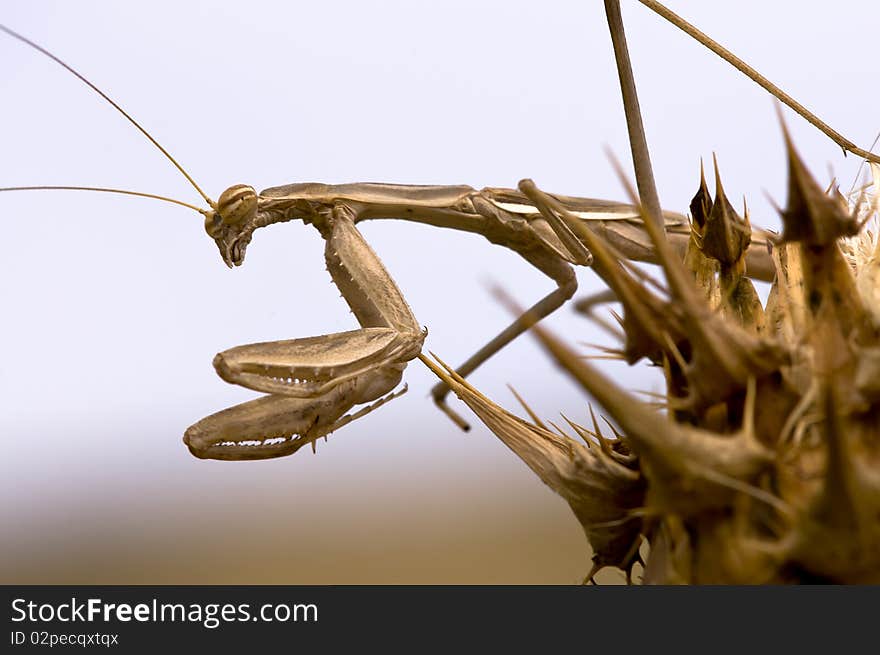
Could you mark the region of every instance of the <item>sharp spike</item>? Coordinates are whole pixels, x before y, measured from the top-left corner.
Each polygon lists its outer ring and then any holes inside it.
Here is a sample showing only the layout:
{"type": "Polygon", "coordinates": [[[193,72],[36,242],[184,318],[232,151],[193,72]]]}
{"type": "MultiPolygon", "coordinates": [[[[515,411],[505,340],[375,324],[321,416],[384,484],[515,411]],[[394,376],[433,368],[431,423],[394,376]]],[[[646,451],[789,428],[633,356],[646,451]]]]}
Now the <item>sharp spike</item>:
{"type": "Polygon", "coordinates": [[[541,428],[546,430],[548,429],[538,416],[519,394],[512,385],[508,384],[508,388],[529,416],[534,424],[541,428]]]}
{"type": "Polygon", "coordinates": [[[784,226],[782,237],[784,241],[801,241],[809,245],[823,246],[833,244],[840,236],[854,236],[858,230],[858,224],[852,215],[842,209],[837,201],[825,194],[822,188],[808,170],[796,149],[788,129],[780,111],[779,118],[787,155],[789,171],[788,198],[786,207],[780,213],[784,226]]]}
{"type": "Polygon", "coordinates": [[[704,165],[702,157],[700,160],[700,184],[697,192],[691,201],[689,206],[692,218],[701,233],[712,207],[712,200],[706,183],[704,165]]]}

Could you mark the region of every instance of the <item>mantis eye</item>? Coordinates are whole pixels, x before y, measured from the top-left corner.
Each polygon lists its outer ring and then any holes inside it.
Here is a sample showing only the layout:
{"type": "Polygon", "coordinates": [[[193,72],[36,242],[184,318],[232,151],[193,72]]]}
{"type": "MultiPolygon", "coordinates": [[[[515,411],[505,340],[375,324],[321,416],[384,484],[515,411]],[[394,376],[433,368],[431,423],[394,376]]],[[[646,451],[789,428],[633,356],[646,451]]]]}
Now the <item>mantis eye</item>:
{"type": "Polygon", "coordinates": [[[204,226],[205,230],[210,237],[216,239],[219,234],[222,223],[219,215],[216,211],[212,211],[205,216],[204,226]]]}
{"type": "Polygon", "coordinates": [[[258,196],[253,187],[246,185],[234,185],[223,192],[219,198],[217,206],[217,211],[224,225],[236,225],[252,217],[256,214],[258,203],[258,196]]]}

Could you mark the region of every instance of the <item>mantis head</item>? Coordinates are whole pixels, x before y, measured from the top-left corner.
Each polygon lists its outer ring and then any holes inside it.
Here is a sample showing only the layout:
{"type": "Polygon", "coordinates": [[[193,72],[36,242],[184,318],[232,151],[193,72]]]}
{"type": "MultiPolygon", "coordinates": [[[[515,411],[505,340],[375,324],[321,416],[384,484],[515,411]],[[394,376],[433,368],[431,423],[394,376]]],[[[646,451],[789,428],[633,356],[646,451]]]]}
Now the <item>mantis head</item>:
{"type": "Polygon", "coordinates": [[[243,263],[247,246],[250,242],[253,230],[257,227],[255,223],[258,206],[258,194],[252,186],[239,184],[230,187],[223,192],[213,209],[205,214],[205,230],[217,245],[224,261],[229,267],[238,266],[243,263]]]}

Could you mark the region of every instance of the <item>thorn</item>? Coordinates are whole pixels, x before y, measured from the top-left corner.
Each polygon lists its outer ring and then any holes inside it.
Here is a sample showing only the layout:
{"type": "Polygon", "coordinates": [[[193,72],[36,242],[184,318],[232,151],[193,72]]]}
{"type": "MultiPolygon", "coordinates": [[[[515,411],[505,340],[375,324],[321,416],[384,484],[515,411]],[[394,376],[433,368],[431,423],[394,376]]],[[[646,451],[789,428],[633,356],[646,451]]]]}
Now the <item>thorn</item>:
{"type": "Polygon", "coordinates": [[[595,579],[595,575],[600,571],[602,567],[598,564],[594,563],[590,571],[583,580],[581,584],[582,586],[591,584],[596,585],[595,579]]]}
{"type": "Polygon", "coordinates": [[[710,196],[705,178],[704,163],[702,158],[700,158],[700,182],[698,190],[692,199],[689,206],[693,220],[695,221],[700,231],[704,228],[705,223],[712,208],[712,200],[710,196]]]}
{"type": "Polygon", "coordinates": [[[602,418],[606,423],[607,426],[611,429],[614,434],[616,439],[620,441],[625,441],[624,437],[609,420],[608,418],[603,416],[602,418]]]}
{"type": "MultiPolygon", "coordinates": [[[[557,425],[552,421],[546,421],[551,425],[552,425],[554,430],[556,430],[559,434],[559,435],[565,439],[572,439],[565,432],[564,430],[557,425]]],[[[565,416],[561,417],[565,419],[565,416]]]]}
{"type": "Polygon", "coordinates": [[[537,415],[514,388],[512,385],[508,384],[508,387],[520,404],[528,414],[534,424],[541,428],[550,431],[537,415]]]}
{"type": "Polygon", "coordinates": [[[592,422],[593,422],[593,432],[600,438],[605,438],[603,436],[596,417],[592,403],[588,403],[588,407],[592,422]]]}
{"type": "Polygon", "coordinates": [[[580,341],[579,345],[597,350],[609,355],[625,355],[624,351],[618,348],[614,348],[595,343],[580,341]]]}
{"type": "Polygon", "coordinates": [[[590,450],[596,445],[588,438],[592,433],[588,430],[570,420],[564,414],[560,413],[563,418],[581,439],[590,450]]]}
{"type": "Polygon", "coordinates": [[[842,236],[854,236],[857,232],[857,223],[848,212],[843,210],[836,199],[827,195],[815,179],[809,172],[795,147],[780,110],[777,105],[788,161],[789,173],[788,198],[786,208],[780,212],[783,224],[783,241],[802,241],[810,245],[829,245],[842,236]]]}

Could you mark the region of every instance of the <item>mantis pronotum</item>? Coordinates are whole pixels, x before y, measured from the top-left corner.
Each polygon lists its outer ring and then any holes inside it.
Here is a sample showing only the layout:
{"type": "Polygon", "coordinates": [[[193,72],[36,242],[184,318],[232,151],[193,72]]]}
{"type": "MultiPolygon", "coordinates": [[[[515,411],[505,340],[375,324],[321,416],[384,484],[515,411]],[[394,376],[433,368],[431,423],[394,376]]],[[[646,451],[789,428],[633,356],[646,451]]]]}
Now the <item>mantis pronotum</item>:
{"type": "MultiPolygon", "coordinates": [[[[514,192],[492,189],[479,192],[462,187],[416,189],[386,185],[346,185],[342,187],[301,187],[296,185],[268,191],[263,199],[277,208],[285,202],[294,213],[285,217],[306,219],[325,231],[330,244],[335,232],[319,223],[335,212],[340,221],[351,228],[350,235],[356,235],[355,221],[380,216],[377,207],[385,206],[385,217],[421,220],[438,225],[479,232],[514,249],[552,277],[561,287],[544,304],[544,308],[558,306],[574,291],[573,278],[567,262],[579,263],[555,239],[534,210],[514,192]],[[512,228],[498,227],[502,220],[487,228],[491,215],[509,217],[512,228]],[[414,205],[422,207],[425,214],[410,217],[404,213],[414,205]],[[527,226],[531,230],[526,237],[520,226],[527,226]],[[345,219],[346,210],[353,213],[345,219]],[[480,204],[484,211],[476,210],[480,204]]],[[[337,398],[327,398],[323,395],[331,390],[320,384],[321,397],[331,402],[334,411],[322,414],[320,428],[312,431],[306,440],[295,443],[296,448],[320,435],[323,429],[335,429],[337,422],[326,418],[338,411],[340,416],[351,406],[371,395],[337,398]]],[[[293,451],[294,444],[275,443],[271,449],[251,444],[239,450],[233,445],[227,452],[237,458],[243,455],[278,455],[293,451]]],[[[359,354],[368,356],[367,367],[370,372],[386,373],[387,359],[376,355],[380,351],[358,350],[359,354]]],[[[269,381],[255,382],[251,385],[264,391],[277,391],[278,378],[286,376],[272,374],[269,381]]],[[[607,223],[611,235],[620,235],[633,224],[625,222],[607,223]]],[[[670,215],[672,231],[682,235],[687,234],[683,219],[670,215]]],[[[395,324],[397,334],[417,334],[418,323],[408,321],[405,330],[395,324]]],[[[233,263],[239,263],[244,249],[237,253],[232,247],[224,255],[233,263]]],[[[402,350],[408,357],[420,340],[414,336],[402,350]]],[[[596,209],[588,203],[582,207],[575,198],[572,207],[589,212],[596,209]]],[[[253,441],[252,435],[234,435],[228,441],[253,441]]],[[[354,313],[370,311],[359,298],[354,313]]],[[[298,402],[286,401],[297,407],[297,418],[305,418],[298,402]]],[[[307,373],[295,374],[291,368],[286,377],[308,377],[307,373]]],[[[202,449],[203,443],[195,446],[201,454],[214,454],[202,449]]],[[[625,237],[619,247],[624,250],[628,242],[625,237]]],[[[394,365],[400,365],[407,360],[394,359],[394,365]]],[[[244,217],[236,226],[246,225],[244,217]]],[[[236,379],[236,372],[227,376],[236,379]]],[[[228,241],[224,234],[219,240],[228,241]]],[[[608,209],[600,203],[601,211],[608,209]]],[[[493,347],[504,344],[497,341],[493,347]]]]}

